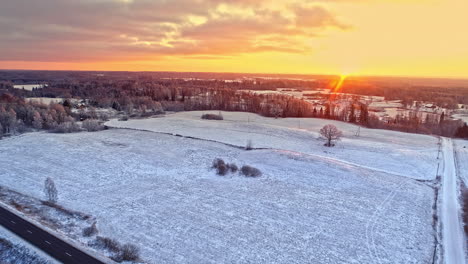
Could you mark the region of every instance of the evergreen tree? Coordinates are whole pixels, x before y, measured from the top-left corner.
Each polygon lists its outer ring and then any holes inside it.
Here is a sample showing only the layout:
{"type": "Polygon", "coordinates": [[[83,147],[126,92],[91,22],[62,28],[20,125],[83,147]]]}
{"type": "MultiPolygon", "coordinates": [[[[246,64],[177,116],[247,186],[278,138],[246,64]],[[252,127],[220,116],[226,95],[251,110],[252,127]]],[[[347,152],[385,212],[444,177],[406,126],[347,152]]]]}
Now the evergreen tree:
{"type": "Polygon", "coordinates": [[[445,112],[441,112],[443,113],[441,114],[439,123],[440,125],[444,122],[445,118],[445,112]]]}
{"type": "Polygon", "coordinates": [[[356,122],[355,110],[354,105],[352,102],[350,106],[351,107],[350,112],[349,118],[349,122],[354,123],[356,122]]]}

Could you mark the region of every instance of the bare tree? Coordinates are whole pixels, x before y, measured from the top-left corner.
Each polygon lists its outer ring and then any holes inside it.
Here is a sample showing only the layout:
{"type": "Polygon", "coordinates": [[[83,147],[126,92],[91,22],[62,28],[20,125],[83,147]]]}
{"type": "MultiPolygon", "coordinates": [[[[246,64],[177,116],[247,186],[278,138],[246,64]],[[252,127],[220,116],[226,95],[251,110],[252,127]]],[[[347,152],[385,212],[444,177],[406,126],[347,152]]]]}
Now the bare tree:
{"type": "Polygon", "coordinates": [[[336,126],[329,124],[327,125],[325,125],[320,131],[320,135],[327,140],[327,143],[324,145],[330,147],[335,145],[331,143],[334,141],[339,140],[342,135],[342,133],[336,126]]]}
{"type": "Polygon", "coordinates": [[[48,201],[49,202],[53,204],[57,203],[58,199],[58,192],[55,186],[55,184],[52,178],[48,177],[45,181],[44,192],[48,201]]]}

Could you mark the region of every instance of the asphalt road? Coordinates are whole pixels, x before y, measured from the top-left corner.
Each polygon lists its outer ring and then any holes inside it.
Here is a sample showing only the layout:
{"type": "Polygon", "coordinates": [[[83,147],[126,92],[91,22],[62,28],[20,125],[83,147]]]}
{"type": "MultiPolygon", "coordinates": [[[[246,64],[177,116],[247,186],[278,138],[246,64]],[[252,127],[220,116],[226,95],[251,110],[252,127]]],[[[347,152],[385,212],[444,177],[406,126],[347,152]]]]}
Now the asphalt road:
{"type": "Polygon", "coordinates": [[[100,261],[93,257],[79,250],[73,246],[62,240],[39,228],[30,222],[26,221],[0,206],[0,225],[1,225],[38,248],[42,250],[60,262],[74,264],[103,264],[104,262],[100,261]]]}

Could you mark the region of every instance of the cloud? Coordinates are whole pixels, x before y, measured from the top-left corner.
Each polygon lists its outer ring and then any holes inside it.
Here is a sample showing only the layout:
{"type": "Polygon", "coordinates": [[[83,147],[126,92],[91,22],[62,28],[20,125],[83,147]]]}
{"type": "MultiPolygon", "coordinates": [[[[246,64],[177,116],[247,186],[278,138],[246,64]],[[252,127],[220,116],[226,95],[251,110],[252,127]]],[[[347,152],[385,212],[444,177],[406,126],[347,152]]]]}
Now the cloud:
{"type": "Polygon", "coordinates": [[[198,56],[203,57],[230,56],[243,53],[262,52],[302,53],[309,52],[308,41],[328,28],[346,29],[345,25],[340,22],[323,6],[283,3],[264,0],[126,0],[43,0],[39,1],[17,0],[0,2],[0,56],[1,60],[44,61],[129,60],[137,60],[167,56],[198,56]]]}

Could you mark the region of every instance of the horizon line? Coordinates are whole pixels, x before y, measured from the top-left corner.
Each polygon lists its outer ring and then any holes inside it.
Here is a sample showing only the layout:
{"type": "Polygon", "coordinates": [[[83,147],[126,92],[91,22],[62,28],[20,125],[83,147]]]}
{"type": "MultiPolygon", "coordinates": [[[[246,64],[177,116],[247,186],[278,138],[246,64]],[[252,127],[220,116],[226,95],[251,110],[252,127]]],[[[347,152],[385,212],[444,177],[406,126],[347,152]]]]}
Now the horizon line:
{"type": "MultiPolygon", "coordinates": [[[[269,72],[271,73],[263,72],[250,72],[210,71],[185,71],[163,70],[71,70],[63,69],[65,70],[49,69],[24,69],[14,68],[10,69],[6,68],[0,68],[0,71],[37,71],[60,72],[119,72],[142,73],[152,73],[150,72],[159,73],[204,73],[227,74],[245,74],[252,75],[256,74],[263,75],[299,75],[322,76],[328,76],[333,77],[337,76],[341,76],[344,74],[322,73],[297,73],[269,72]]],[[[460,80],[464,80],[468,81],[468,76],[464,77],[456,76],[433,76],[411,75],[403,75],[379,74],[375,75],[361,74],[354,74],[346,74],[347,77],[357,77],[384,78],[406,78],[429,79],[443,79],[460,80]]]]}

